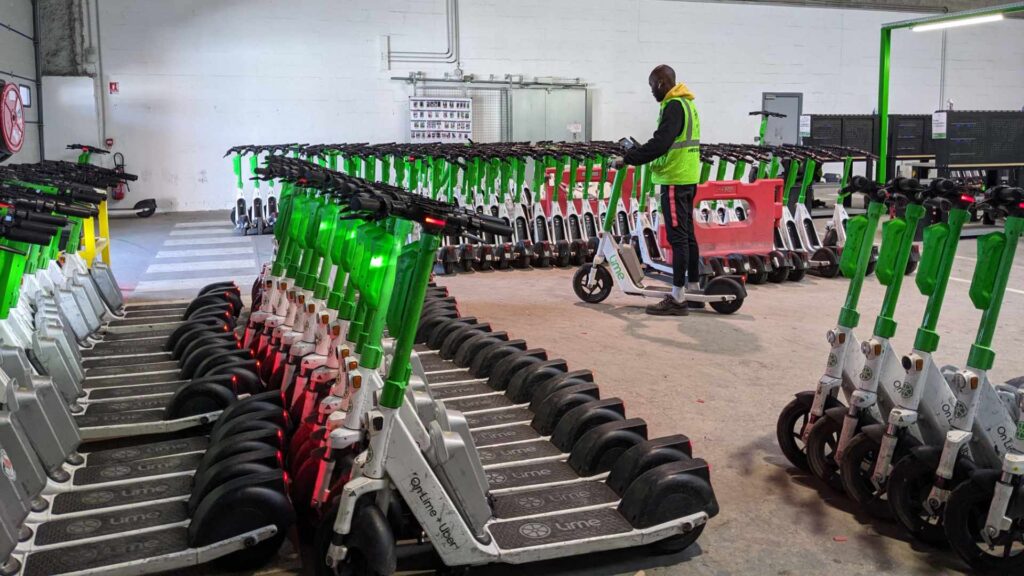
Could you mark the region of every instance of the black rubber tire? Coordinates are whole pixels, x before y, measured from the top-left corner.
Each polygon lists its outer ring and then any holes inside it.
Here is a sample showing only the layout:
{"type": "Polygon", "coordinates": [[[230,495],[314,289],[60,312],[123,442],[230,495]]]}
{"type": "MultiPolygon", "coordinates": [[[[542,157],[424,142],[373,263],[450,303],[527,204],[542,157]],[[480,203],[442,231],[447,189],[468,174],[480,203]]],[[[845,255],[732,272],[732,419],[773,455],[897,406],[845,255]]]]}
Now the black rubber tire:
{"type": "Polygon", "coordinates": [[[814,423],[810,431],[807,441],[806,452],[810,469],[815,476],[831,487],[841,490],[842,486],[839,476],[839,467],[834,457],[838,442],[839,435],[842,429],[842,424],[825,415],[814,423]]]}
{"type": "MultiPolygon", "coordinates": [[[[327,566],[325,562],[315,562],[314,572],[315,576],[388,576],[372,570],[367,564],[358,549],[351,547],[344,563],[333,568],[327,566]]],[[[334,503],[328,507],[315,531],[313,550],[314,557],[321,559],[326,557],[327,548],[330,543],[333,530],[333,520],[337,515],[339,505],[336,497],[334,503]]]]}
{"type": "Polygon", "coordinates": [[[806,424],[809,413],[810,403],[802,401],[798,398],[795,398],[785,406],[778,417],[776,429],[777,441],[784,455],[793,465],[802,470],[806,471],[810,470],[805,448],[802,444],[800,431],[806,424]]]}
{"type": "Polygon", "coordinates": [[[598,266],[595,277],[596,285],[594,291],[588,291],[585,285],[586,279],[589,275],[590,271],[593,267],[593,263],[587,263],[579,267],[574,274],[572,281],[573,285],[573,289],[578,298],[583,301],[592,304],[600,303],[609,296],[613,285],[613,280],[611,275],[605,266],[598,266]]]}
{"type": "Polygon", "coordinates": [[[806,275],[807,269],[800,267],[794,267],[788,270],[787,280],[794,282],[798,282],[802,280],[806,275]]]}
{"type": "Polygon", "coordinates": [[[839,274],[839,261],[838,257],[833,249],[826,247],[820,247],[814,254],[812,260],[826,260],[828,264],[817,268],[816,273],[820,276],[826,278],[836,278],[839,274]]]}
{"type": "Polygon", "coordinates": [[[885,491],[876,489],[871,480],[876,456],[880,447],[879,443],[872,438],[863,433],[859,433],[851,439],[840,463],[840,475],[843,487],[847,495],[873,517],[885,520],[892,520],[894,516],[885,491]]]}
{"type": "Polygon", "coordinates": [[[755,285],[764,284],[769,278],[769,273],[765,268],[765,259],[758,255],[752,255],[754,254],[748,256],[751,270],[748,274],[747,280],[750,284],[755,285]]]}
{"type": "MultiPolygon", "coordinates": [[[[984,524],[989,506],[994,497],[995,477],[990,480],[980,484],[976,481],[965,482],[952,491],[945,510],[945,532],[948,542],[961,558],[977,572],[1007,575],[1024,573],[1024,552],[1020,549],[1006,558],[988,553],[986,549],[982,548],[980,531],[984,524]]],[[[1019,517],[1014,524],[1018,538],[1024,527],[1019,517]]],[[[1012,534],[1002,533],[1000,537],[1012,539],[1012,534]]]]}
{"type": "Polygon", "coordinates": [[[446,261],[441,263],[442,271],[442,275],[454,275],[456,272],[456,263],[446,261]]]}
{"type": "Polygon", "coordinates": [[[943,515],[941,511],[937,516],[929,516],[922,505],[927,499],[934,482],[936,470],[932,463],[917,457],[910,453],[895,464],[887,488],[890,506],[897,518],[914,538],[936,547],[945,547],[947,543],[943,522],[943,515]]]}
{"type": "Polygon", "coordinates": [[[739,287],[730,282],[720,280],[720,281],[709,283],[704,292],[705,295],[730,295],[735,296],[735,299],[730,301],[717,301],[709,302],[710,307],[720,314],[728,315],[737,312],[743,305],[745,298],[742,288],[739,287]]]}
{"type": "Polygon", "coordinates": [[[772,283],[781,283],[787,280],[789,273],[790,268],[784,267],[778,267],[769,272],[767,276],[768,281],[772,283]]]}

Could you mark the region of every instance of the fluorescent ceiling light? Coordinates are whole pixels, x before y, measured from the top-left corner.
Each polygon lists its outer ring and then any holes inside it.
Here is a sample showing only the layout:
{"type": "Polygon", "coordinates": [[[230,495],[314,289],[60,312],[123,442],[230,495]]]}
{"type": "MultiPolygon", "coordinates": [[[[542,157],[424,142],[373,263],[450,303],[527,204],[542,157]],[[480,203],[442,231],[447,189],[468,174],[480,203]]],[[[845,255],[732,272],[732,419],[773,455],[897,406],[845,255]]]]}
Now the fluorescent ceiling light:
{"type": "Polygon", "coordinates": [[[914,26],[911,28],[915,32],[919,32],[936,30],[999,21],[1004,19],[1003,13],[997,14],[944,21],[914,26]]]}

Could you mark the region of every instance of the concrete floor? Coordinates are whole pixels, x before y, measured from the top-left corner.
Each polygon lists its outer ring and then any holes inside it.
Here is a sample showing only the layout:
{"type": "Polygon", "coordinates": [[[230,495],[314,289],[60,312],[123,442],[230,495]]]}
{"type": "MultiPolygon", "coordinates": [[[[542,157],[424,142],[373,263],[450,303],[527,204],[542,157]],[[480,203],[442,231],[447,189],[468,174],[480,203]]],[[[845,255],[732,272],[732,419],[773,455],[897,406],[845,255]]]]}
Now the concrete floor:
{"type": "MultiPolygon", "coordinates": [[[[601,305],[584,305],[572,294],[570,269],[479,273],[437,279],[457,297],[463,315],[474,315],[567,361],[572,369],[591,368],[595,373],[604,397],[621,396],[630,415],[646,419],[651,437],[682,432],[692,437],[696,454],[711,463],[713,484],[723,512],[711,522],[696,546],[677,556],[647,556],[644,551],[605,553],[585,558],[569,558],[528,568],[536,574],[700,574],[717,575],[761,574],[928,575],[962,573],[965,568],[952,554],[929,549],[908,541],[900,528],[856,513],[843,496],[824,487],[788,464],[775,443],[775,424],[778,413],[796,392],[813,388],[824,367],[827,350],[824,335],[834,325],[846,291],[847,282],[809,277],[799,284],[751,286],[744,307],[732,317],[706,312],[683,318],[661,318],[644,315],[644,301],[615,293],[601,305]]],[[[270,237],[252,238],[230,246],[252,247],[251,252],[201,257],[156,257],[159,251],[215,248],[226,244],[203,245],[204,239],[232,237],[224,213],[157,215],[148,220],[117,220],[112,230],[114,267],[124,288],[151,287],[136,294],[146,300],[189,296],[196,278],[232,276],[250,282],[256,268],[247,261],[260,261],[270,256],[270,237]],[[221,269],[163,273],[150,268],[153,263],[209,261],[224,260],[221,269]],[[167,240],[190,238],[189,246],[164,244],[167,240]],[[201,229],[210,233],[173,235],[182,230],[201,229]],[[148,283],[177,279],[181,286],[148,283]]],[[[962,242],[939,327],[942,340],[937,357],[943,363],[963,364],[979,318],[967,295],[976,252],[973,240],[962,242]]],[[[1024,375],[1024,356],[1016,353],[1024,342],[1024,328],[1018,320],[1024,301],[1024,266],[1022,262],[1014,271],[994,347],[1000,353],[991,375],[998,380],[1024,375]]],[[[893,344],[898,351],[909,351],[925,302],[908,278],[896,319],[901,325],[893,344]]],[[[861,300],[861,338],[869,332],[884,290],[872,277],[866,284],[861,300]]],[[[295,555],[287,552],[269,572],[293,574],[298,571],[295,555]]],[[[473,572],[488,575],[522,574],[522,567],[486,567],[473,572]]]]}

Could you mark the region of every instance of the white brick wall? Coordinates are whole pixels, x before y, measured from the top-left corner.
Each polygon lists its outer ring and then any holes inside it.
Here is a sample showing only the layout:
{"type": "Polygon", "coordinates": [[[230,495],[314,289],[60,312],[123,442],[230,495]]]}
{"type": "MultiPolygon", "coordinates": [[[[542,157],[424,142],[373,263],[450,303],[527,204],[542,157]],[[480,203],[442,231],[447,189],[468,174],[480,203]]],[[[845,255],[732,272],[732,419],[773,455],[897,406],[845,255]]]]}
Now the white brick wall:
{"type": "MultiPolygon", "coordinates": [[[[108,96],[108,132],[142,180],[132,188],[141,196],[155,196],[164,209],[191,210],[229,207],[234,193],[229,166],[220,156],[229,145],[253,142],[387,141],[404,139],[407,85],[387,79],[415,68],[441,73],[450,67],[415,65],[384,72],[380,69],[379,36],[390,33],[393,51],[444,49],[444,0],[250,0],[246,2],[103,0],[101,8],[104,81],[120,81],[120,95],[108,96]]],[[[656,108],[645,82],[650,68],[661,62],[673,65],[698,96],[706,141],[752,141],[758,122],[745,114],[760,106],[762,91],[804,92],[807,113],[869,113],[876,107],[879,24],[908,18],[908,14],[653,0],[461,0],[462,69],[475,74],[579,77],[593,85],[593,126],[595,138],[645,137],[654,126],[656,108]]],[[[950,32],[947,95],[960,108],[1020,108],[1024,103],[1024,23],[1008,22],[950,32]]],[[[929,112],[938,105],[940,34],[900,31],[894,37],[892,112],[929,112]]]]}

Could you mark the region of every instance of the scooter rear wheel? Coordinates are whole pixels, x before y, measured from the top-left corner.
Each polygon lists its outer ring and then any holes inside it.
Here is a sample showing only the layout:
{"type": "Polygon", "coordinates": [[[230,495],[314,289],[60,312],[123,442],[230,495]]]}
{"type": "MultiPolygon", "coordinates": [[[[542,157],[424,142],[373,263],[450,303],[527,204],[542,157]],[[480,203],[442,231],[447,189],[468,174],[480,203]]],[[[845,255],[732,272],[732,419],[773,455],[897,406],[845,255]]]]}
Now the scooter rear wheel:
{"type": "Polygon", "coordinates": [[[575,293],[582,301],[593,304],[601,302],[607,298],[610,294],[613,282],[610,272],[603,266],[598,266],[595,275],[595,282],[594,286],[587,286],[587,281],[594,264],[587,263],[577,269],[573,277],[573,288],[575,293]]]}
{"type": "Polygon", "coordinates": [[[750,270],[747,279],[750,284],[757,285],[765,283],[769,278],[769,273],[765,268],[765,261],[761,256],[752,254],[748,256],[750,264],[750,270]]]}

